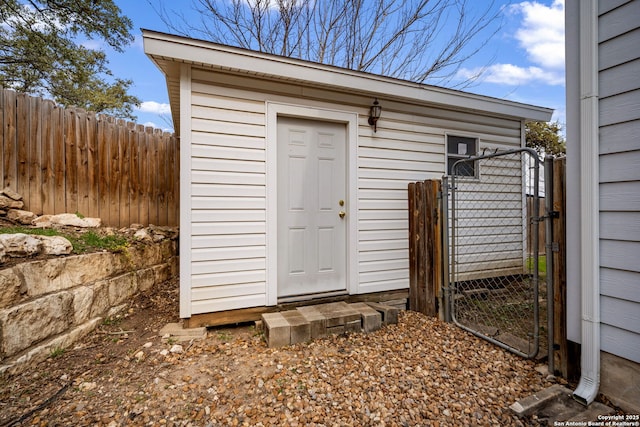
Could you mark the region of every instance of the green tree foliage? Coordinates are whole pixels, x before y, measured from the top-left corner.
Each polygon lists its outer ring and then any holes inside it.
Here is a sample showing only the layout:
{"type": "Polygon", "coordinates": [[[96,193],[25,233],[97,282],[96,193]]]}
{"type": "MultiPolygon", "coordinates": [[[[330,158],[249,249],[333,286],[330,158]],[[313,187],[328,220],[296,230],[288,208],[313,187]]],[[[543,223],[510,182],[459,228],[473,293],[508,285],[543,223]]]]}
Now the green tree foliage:
{"type": "Polygon", "coordinates": [[[132,23],[111,0],[1,0],[0,5],[0,85],[23,92],[52,98],[62,105],[79,107],[124,118],[134,119],[133,107],[140,104],[140,99],[127,93],[133,81],[114,78],[103,50],[89,48],[77,42],[82,37],[94,43],[99,41],[120,52],[134,40],[131,34],[132,23]]]}
{"type": "Polygon", "coordinates": [[[533,148],[541,155],[547,154],[556,156],[566,153],[566,142],[560,133],[563,127],[557,122],[526,122],[526,146],[533,148]]]}

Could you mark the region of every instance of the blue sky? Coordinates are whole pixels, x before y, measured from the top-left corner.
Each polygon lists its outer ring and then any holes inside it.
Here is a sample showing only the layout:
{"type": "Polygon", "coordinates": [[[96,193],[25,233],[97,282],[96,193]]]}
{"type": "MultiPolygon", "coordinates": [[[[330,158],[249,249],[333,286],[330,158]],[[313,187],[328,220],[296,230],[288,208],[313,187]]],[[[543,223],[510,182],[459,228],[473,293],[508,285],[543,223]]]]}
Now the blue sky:
{"type": "MultiPolygon", "coordinates": [[[[503,5],[503,28],[476,57],[459,71],[459,77],[463,78],[475,74],[479,68],[489,65],[479,81],[465,91],[556,109],[553,119],[565,123],[564,44],[564,0],[519,1],[497,1],[503,5]]],[[[170,31],[145,0],[114,0],[123,13],[133,21],[135,41],[124,53],[107,51],[111,69],[117,77],[130,79],[134,82],[131,92],[144,102],[135,113],[138,117],[138,123],[165,129],[172,127],[164,76],[144,54],[140,28],[166,32],[170,31]]],[[[187,13],[191,0],[155,0],[174,8],[183,5],[182,11],[187,13]]],[[[483,4],[486,0],[472,0],[469,4],[483,4]]]]}

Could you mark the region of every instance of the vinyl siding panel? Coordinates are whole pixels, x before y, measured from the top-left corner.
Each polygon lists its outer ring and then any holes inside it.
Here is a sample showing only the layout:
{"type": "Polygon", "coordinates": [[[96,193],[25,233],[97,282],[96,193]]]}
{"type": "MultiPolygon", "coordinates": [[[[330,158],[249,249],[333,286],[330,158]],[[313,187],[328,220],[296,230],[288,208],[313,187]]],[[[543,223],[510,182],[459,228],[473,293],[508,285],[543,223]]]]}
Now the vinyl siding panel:
{"type": "Polygon", "coordinates": [[[601,294],[608,296],[635,302],[636,303],[640,303],[640,274],[637,272],[614,269],[606,268],[601,268],[600,272],[601,288],[601,294]]]}
{"type": "Polygon", "coordinates": [[[600,128],[600,155],[624,152],[637,150],[638,146],[637,139],[640,134],[640,120],[637,120],[628,122],[616,124],[600,128]]]}
{"type": "Polygon", "coordinates": [[[601,326],[601,350],[614,354],[637,363],[640,363],[640,347],[638,344],[638,334],[624,329],[614,327],[604,323],[601,326]]]}
{"type": "MultiPolygon", "coordinates": [[[[407,187],[410,182],[428,179],[440,179],[445,171],[445,134],[461,134],[479,138],[481,149],[510,149],[520,147],[521,121],[424,106],[415,106],[382,101],[383,113],[375,134],[367,122],[369,97],[300,87],[296,85],[245,78],[193,69],[191,105],[191,216],[192,220],[191,257],[192,314],[267,305],[267,190],[266,105],[270,102],[357,113],[357,156],[349,159],[349,168],[356,168],[356,192],[357,210],[351,214],[358,219],[353,264],[357,281],[356,292],[365,293],[409,288],[407,187]]],[[[506,206],[513,211],[511,226],[487,224],[481,237],[468,238],[473,247],[468,268],[485,268],[491,257],[506,255],[508,265],[522,264],[522,181],[512,171],[488,170],[483,173],[503,175],[509,183],[511,194],[506,206]],[[491,236],[506,232],[511,237],[502,247],[491,243],[491,236]]],[[[492,261],[491,269],[507,268],[492,261]]],[[[485,213],[492,214],[488,205],[485,213]]]]}
{"type": "Polygon", "coordinates": [[[192,239],[191,256],[191,298],[192,314],[234,309],[266,304],[266,165],[265,142],[265,103],[249,99],[223,95],[224,90],[214,89],[199,79],[195,72],[192,85],[191,150],[191,196],[192,239]]]}
{"type": "MultiPolygon", "coordinates": [[[[381,255],[394,248],[408,254],[407,186],[409,182],[431,179],[440,179],[445,172],[445,146],[446,134],[462,134],[480,139],[480,149],[511,149],[520,147],[520,122],[501,120],[497,122],[469,114],[455,113],[456,120],[446,119],[440,110],[438,118],[409,116],[383,111],[384,120],[378,122],[378,131],[373,138],[366,117],[361,117],[358,156],[358,205],[359,293],[387,290],[391,287],[409,288],[409,273],[408,256],[401,260],[385,263],[381,255]]],[[[496,270],[510,271],[514,269],[521,273],[523,264],[522,239],[522,183],[519,163],[514,165],[518,175],[513,177],[513,171],[487,168],[482,172],[488,175],[502,175],[510,184],[513,194],[508,196],[512,213],[511,223],[515,237],[506,245],[469,245],[469,254],[463,261],[470,275],[484,269],[489,274],[494,274],[496,270]],[[494,262],[505,257],[508,261],[494,262]]],[[[490,216],[492,203],[488,201],[482,214],[490,216]]],[[[490,220],[482,228],[489,230],[492,224],[490,220]]],[[[502,230],[495,229],[491,233],[502,234],[502,230]]],[[[469,215],[479,215],[477,210],[469,215]]]]}
{"type": "Polygon", "coordinates": [[[636,48],[640,42],[640,2],[635,1],[627,2],[608,0],[600,9],[599,25],[600,155],[600,270],[601,339],[602,350],[640,363],[640,267],[638,262],[640,251],[640,141],[638,137],[640,129],[640,51],[636,48]]]}

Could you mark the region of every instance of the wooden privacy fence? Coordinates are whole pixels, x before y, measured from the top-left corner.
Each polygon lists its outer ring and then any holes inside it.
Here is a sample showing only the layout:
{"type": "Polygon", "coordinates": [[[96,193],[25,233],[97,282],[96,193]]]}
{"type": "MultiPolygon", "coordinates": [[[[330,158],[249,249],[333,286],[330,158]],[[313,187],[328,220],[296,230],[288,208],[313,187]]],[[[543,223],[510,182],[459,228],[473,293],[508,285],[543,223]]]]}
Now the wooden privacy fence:
{"type": "Polygon", "coordinates": [[[438,301],[441,301],[443,255],[442,246],[442,219],[440,214],[439,195],[441,188],[441,180],[428,180],[423,182],[410,183],[408,187],[409,219],[409,246],[410,278],[409,309],[434,317],[438,316],[439,306],[438,301]]]}
{"type": "Polygon", "coordinates": [[[5,89],[0,91],[1,165],[0,188],[9,187],[23,196],[25,208],[37,214],[78,213],[88,217],[100,217],[106,226],[123,227],[133,223],[163,225],[179,225],[179,142],[173,134],[74,108],[62,108],[49,101],[5,89]]]}

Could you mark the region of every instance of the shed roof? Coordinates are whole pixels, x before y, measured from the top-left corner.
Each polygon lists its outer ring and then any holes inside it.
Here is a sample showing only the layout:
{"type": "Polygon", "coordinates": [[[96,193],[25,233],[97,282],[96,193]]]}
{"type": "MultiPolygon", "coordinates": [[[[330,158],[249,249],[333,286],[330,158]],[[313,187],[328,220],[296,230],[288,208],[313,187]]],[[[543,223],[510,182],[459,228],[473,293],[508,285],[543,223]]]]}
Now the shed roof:
{"type": "Polygon", "coordinates": [[[191,64],[204,69],[222,70],[228,73],[258,77],[268,80],[286,81],[310,87],[329,88],[334,90],[372,96],[383,95],[387,99],[427,106],[440,106],[453,109],[535,121],[550,121],[553,110],[552,109],[450,89],[393,78],[317,63],[223,45],[211,42],[143,29],[144,51],[166,76],[168,90],[175,129],[179,133],[180,119],[179,108],[180,78],[180,63],[191,64]]]}

